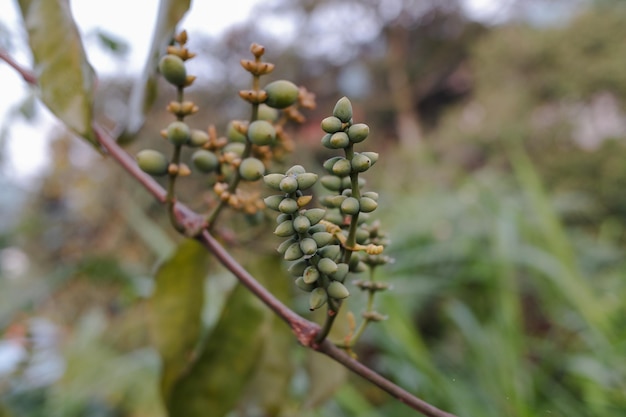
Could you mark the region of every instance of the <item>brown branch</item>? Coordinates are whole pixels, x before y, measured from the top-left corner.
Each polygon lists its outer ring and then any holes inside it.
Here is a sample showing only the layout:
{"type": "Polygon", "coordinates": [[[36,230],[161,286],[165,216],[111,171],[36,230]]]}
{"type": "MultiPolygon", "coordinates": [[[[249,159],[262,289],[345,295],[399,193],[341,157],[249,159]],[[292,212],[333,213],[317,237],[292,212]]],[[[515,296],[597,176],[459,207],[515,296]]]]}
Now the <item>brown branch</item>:
{"type": "MultiPolygon", "coordinates": [[[[300,316],[275,297],[238,263],[205,228],[206,224],[203,217],[177,201],[175,205],[175,214],[180,223],[185,227],[186,235],[195,237],[245,286],[283,320],[289,325],[301,344],[328,356],[356,374],[371,382],[397,399],[428,417],[456,417],[455,415],[445,412],[418,398],[351,357],[343,350],[335,346],[327,339],[319,344],[314,341],[320,330],[320,326],[300,316]]],[[[118,145],[115,139],[103,128],[95,124],[93,128],[98,141],[110,156],[160,202],[165,204],[167,200],[167,192],[157,181],[139,169],[134,159],[118,145]]],[[[22,68],[1,50],[0,57],[16,69],[29,84],[36,85],[38,80],[31,72],[22,68]]]]}
{"type": "Polygon", "coordinates": [[[21,66],[4,50],[0,50],[0,59],[3,60],[20,74],[24,80],[26,82],[31,85],[37,85],[37,78],[31,71],[27,70],[21,66]]]}
{"type": "MultiPolygon", "coordinates": [[[[315,344],[315,337],[320,329],[319,325],[303,318],[277,299],[235,260],[206,229],[194,237],[201,242],[236,278],[291,327],[299,342],[304,345],[328,356],[360,376],[368,380],[410,407],[429,417],[455,417],[454,415],[441,410],[418,398],[351,357],[341,349],[335,346],[330,341],[325,340],[320,344],[315,344]]],[[[161,202],[166,202],[166,191],[156,181],[139,169],[134,160],[122,149],[108,133],[98,126],[94,127],[98,141],[107,151],[128,173],[134,177],[161,202]]],[[[177,202],[175,209],[176,214],[183,225],[195,224],[203,218],[182,204],[177,202]]]]}

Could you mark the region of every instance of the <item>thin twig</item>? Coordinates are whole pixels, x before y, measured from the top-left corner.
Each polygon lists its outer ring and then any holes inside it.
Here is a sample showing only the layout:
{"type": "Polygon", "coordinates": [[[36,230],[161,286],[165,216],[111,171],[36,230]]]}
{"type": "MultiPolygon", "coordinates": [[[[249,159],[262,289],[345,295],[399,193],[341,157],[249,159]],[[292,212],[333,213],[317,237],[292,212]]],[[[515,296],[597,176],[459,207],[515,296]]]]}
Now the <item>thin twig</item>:
{"type": "MultiPolygon", "coordinates": [[[[330,357],[355,373],[368,380],[410,407],[429,417],[455,417],[454,415],[441,410],[413,395],[348,355],[341,349],[336,347],[328,339],[319,344],[314,341],[320,330],[319,325],[303,318],[288,307],[275,297],[264,287],[233,258],[207,230],[203,230],[196,238],[245,286],[289,325],[299,341],[302,345],[313,349],[330,357]]],[[[160,202],[165,202],[166,191],[154,180],[138,168],[133,159],[101,128],[94,126],[98,141],[118,163],[150,191],[160,202]]],[[[183,224],[193,223],[201,216],[189,209],[181,203],[176,203],[176,213],[183,224]]]]}
{"type": "Polygon", "coordinates": [[[429,417],[458,417],[453,414],[444,411],[415,396],[382,376],[370,368],[358,361],[354,359],[343,350],[335,346],[330,340],[326,339],[316,350],[328,356],[358,375],[378,386],[380,388],[393,396],[401,402],[429,417]]]}
{"type": "Polygon", "coordinates": [[[37,77],[30,71],[25,69],[21,66],[4,50],[0,49],[0,59],[5,61],[9,65],[15,69],[22,77],[24,81],[31,85],[37,85],[37,77]]]}
{"type": "MultiPolygon", "coordinates": [[[[245,286],[289,325],[301,344],[328,356],[363,378],[374,384],[408,406],[420,412],[427,417],[456,417],[455,415],[445,412],[418,398],[351,357],[341,349],[335,346],[328,339],[319,344],[314,341],[320,330],[320,326],[300,316],[275,297],[266,289],[233,258],[206,229],[206,223],[201,215],[196,213],[183,204],[176,202],[175,207],[175,214],[184,227],[188,236],[193,236],[198,240],[245,286]]],[[[116,162],[134,178],[161,203],[167,203],[167,192],[159,183],[140,169],[133,158],[117,144],[116,140],[103,128],[94,123],[93,129],[99,143],[116,162]]],[[[37,79],[31,72],[22,68],[1,50],[0,57],[19,72],[27,83],[37,85],[37,79]]]]}

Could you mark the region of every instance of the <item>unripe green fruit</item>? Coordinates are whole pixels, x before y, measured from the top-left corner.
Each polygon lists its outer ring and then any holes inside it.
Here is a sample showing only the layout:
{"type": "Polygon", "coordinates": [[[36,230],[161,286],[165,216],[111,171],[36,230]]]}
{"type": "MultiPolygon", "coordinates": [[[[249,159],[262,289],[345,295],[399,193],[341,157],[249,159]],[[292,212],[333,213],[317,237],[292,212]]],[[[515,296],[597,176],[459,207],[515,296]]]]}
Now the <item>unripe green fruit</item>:
{"type": "Polygon", "coordinates": [[[288,220],[284,222],[279,224],[274,231],[274,234],[280,237],[287,237],[291,236],[295,234],[295,231],[291,220],[288,220]]]}
{"type": "Polygon", "coordinates": [[[284,254],[284,259],[287,261],[293,261],[301,258],[304,254],[300,247],[300,242],[295,242],[297,243],[294,243],[288,247],[284,254]]]}
{"type": "Polygon", "coordinates": [[[364,213],[369,213],[373,211],[377,208],[377,202],[374,200],[368,197],[361,197],[360,202],[360,211],[364,213]]]}
{"type": "Polygon", "coordinates": [[[179,57],[173,54],[169,54],[162,57],[159,63],[159,70],[160,72],[168,82],[176,86],[181,86],[185,85],[187,77],[184,61],[179,57]]]}
{"type": "Polygon", "coordinates": [[[322,130],[330,134],[340,131],[342,128],[342,121],[336,117],[332,116],[330,116],[322,120],[321,125],[322,130]]]}
{"type": "Polygon", "coordinates": [[[276,136],[276,132],[274,126],[270,122],[263,120],[257,120],[250,123],[247,132],[247,136],[251,143],[261,146],[265,145],[269,145],[273,143],[276,136]]]}
{"type": "Polygon", "coordinates": [[[349,271],[349,267],[348,264],[344,263],[340,263],[336,265],[338,268],[336,272],[330,275],[330,277],[334,280],[336,280],[342,282],[344,281],[349,271]]]}
{"type": "Polygon", "coordinates": [[[191,132],[189,142],[189,146],[194,147],[200,147],[206,144],[209,140],[209,136],[207,132],[197,129],[192,129],[191,132]]]}
{"type": "Polygon", "coordinates": [[[324,217],[326,213],[326,210],[319,208],[312,208],[314,209],[309,209],[304,212],[304,216],[306,216],[309,220],[311,224],[311,225],[315,225],[321,221],[324,217]]]}
{"type": "Polygon", "coordinates": [[[358,266],[360,260],[358,256],[354,256],[357,255],[353,253],[353,255],[350,259],[349,264],[349,271],[350,271],[354,272],[358,266]]]}
{"type": "Polygon", "coordinates": [[[305,270],[302,276],[304,283],[309,284],[311,284],[315,282],[319,278],[320,274],[316,267],[312,266],[308,266],[305,270]]]}
{"type": "Polygon", "coordinates": [[[305,168],[301,165],[294,165],[285,172],[286,175],[298,175],[303,174],[306,172],[305,168]]]}
{"type": "Polygon", "coordinates": [[[361,154],[367,157],[371,160],[371,165],[373,165],[377,162],[379,155],[378,153],[374,152],[362,152],[361,154]]]}
{"type": "Polygon", "coordinates": [[[286,193],[291,193],[295,192],[298,188],[298,182],[296,178],[292,176],[285,176],[281,181],[279,185],[280,191],[282,191],[286,193]]]}
{"type": "Polygon", "coordinates": [[[341,121],[345,123],[349,122],[353,118],[352,106],[350,101],[347,97],[343,97],[338,100],[334,108],[333,112],[333,116],[337,117],[341,121]]]}
{"type": "Polygon", "coordinates": [[[226,153],[231,152],[241,157],[243,156],[245,149],[245,143],[237,142],[233,142],[235,143],[230,143],[223,148],[223,152],[226,153]]]}
{"type": "Polygon", "coordinates": [[[295,276],[297,277],[303,275],[304,272],[309,265],[308,261],[306,260],[301,260],[294,263],[288,268],[288,272],[291,276],[295,276]]]}
{"type": "Polygon", "coordinates": [[[360,212],[360,207],[359,200],[353,197],[347,197],[341,204],[340,209],[343,214],[350,215],[354,215],[360,212]]]}
{"type": "Polygon", "coordinates": [[[320,247],[321,248],[329,244],[333,241],[334,238],[332,234],[324,231],[325,232],[318,232],[313,234],[312,237],[316,242],[319,248],[320,247]]]}
{"type": "Polygon", "coordinates": [[[367,271],[368,267],[364,262],[360,261],[359,261],[353,271],[358,273],[367,271]]]}
{"type": "Polygon", "coordinates": [[[306,173],[298,174],[296,178],[298,185],[298,189],[301,190],[305,190],[311,187],[317,182],[318,176],[317,174],[305,172],[306,173]]]}
{"type": "Polygon", "coordinates": [[[270,107],[265,104],[260,104],[258,108],[258,119],[261,120],[265,120],[271,122],[275,121],[278,119],[279,113],[276,109],[270,107]]]}
{"type": "Polygon", "coordinates": [[[353,158],[351,162],[351,164],[353,171],[358,172],[364,172],[368,170],[370,168],[371,164],[371,160],[366,156],[361,153],[356,153],[353,158]]]}
{"type": "Polygon", "coordinates": [[[161,176],[167,174],[169,164],[165,156],[161,153],[155,150],[146,149],[141,151],[137,153],[136,158],[139,167],[143,171],[153,176],[161,176]]]}
{"type": "Polygon", "coordinates": [[[347,197],[343,195],[334,195],[330,196],[325,196],[319,201],[325,206],[331,208],[336,208],[340,207],[343,202],[347,197]]]}
{"type": "Polygon", "coordinates": [[[326,231],[326,227],[324,224],[320,223],[310,227],[308,231],[309,234],[313,235],[313,234],[326,231]]]}
{"type": "Polygon", "coordinates": [[[279,224],[285,221],[293,219],[291,214],[281,213],[276,218],[276,223],[279,224]]]}
{"type": "Polygon", "coordinates": [[[378,201],[379,196],[378,193],[377,193],[373,191],[369,191],[362,194],[362,197],[365,197],[370,198],[375,201],[378,201]]]}
{"type": "Polygon", "coordinates": [[[303,279],[303,277],[298,277],[295,281],[296,286],[302,290],[309,292],[310,292],[317,287],[313,284],[306,284],[303,279]]]}
{"type": "Polygon", "coordinates": [[[284,198],[280,203],[278,207],[278,210],[283,213],[291,214],[296,212],[298,210],[298,206],[297,201],[291,198],[284,198]]]}
{"type": "Polygon", "coordinates": [[[334,149],[331,144],[330,141],[332,134],[328,133],[322,137],[321,141],[322,146],[323,146],[330,149],[334,149]]]}
{"type": "Polygon", "coordinates": [[[300,248],[302,251],[304,255],[308,255],[309,256],[315,254],[317,250],[318,249],[317,244],[314,239],[308,237],[303,239],[300,242],[300,248]]]}
{"type": "Polygon", "coordinates": [[[332,175],[328,175],[321,177],[320,182],[325,188],[331,191],[340,191],[342,188],[342,179],[336,176],[332,175]]]}
{"type": "Polygon", "coordinates": [[[345,286],[341,282],[337,281],[332,281],[329,285],[327,289],[327,293],[331,298],[338,299],[344,299],[349,296],[349,292],[345,286]]]}
{"type": "Polygon", "coordinates": [[[228,123],[227,127],[227,131],[226,135],[230,142],[245,143],[246,139],[246,136],[236,129],[235,128],[232,121],[228,123]]]}
{"type": "Polygon", "coordinates": [[[332,149],[341,149],[347,147],[350,143],[348,136],[345,132],[337,132],[333,134],[332,134],[329,140],[328,139],[329,146],[326,146],[332,149]]]}
{"type": "Polygon", "coordinates": [[[167,129],[167,137],[169,141],[175,145],[183,145],[189,143],[191,133],[189,127],[183,122],[179,121],[175,121],[170,123],[167,129]]]}
{"type": "Polygon", "coordinates": [[[318,287],[311,291],[309,298],[309,302],[310,310],[313,311],[323,306],[327,301],[328,296],[325,289],[318,287]]]}
{"type": "Polygon", "coordinates": [[[340,253],[341,250],[339,245],[328,245],[321,248],[318,251],[319,255],[325,258],[333,259],[333,260],[337,258],[337,257],[340,253]]]}
{"type": "Polygon", "coordinates": [[[333,210],[328,212],[325,216],[325,220],[326,220],[337,225],[339,225],[343,224],[344,219],[340,212],[339,211],[333,210]]]}
{"type": "Polygon", "coordinates": [[[307,232],[312,223],[310,221],[306,216],[302,215],[298,215],[293,221],[294,230],[298,233],[303,233],[307,232]]]}
{"type": "Polygon", "coordinates": [[[219,161],[217,156],[212,152],[207,150],[201,149],[195,152],[192,156],[192,162],[197,169],[202,172],[206,173],[210,173],[216,170],[219,165],[219,161]]]}
{"type": "Polygon", "coordinates": [[[264,199],[265,206],[273,210],[279,211],[278,210],[279,205],[285,197],[282,195],[273,195],[265,198],[264,199]]]}
{"type": "Polygon", "coordinates": [[[280,80],[269,83],[264,89],[267,94],[267,99],[264,104],[276,109],[283,109],[292,105],[297,101],[299,90],[295,84],[286,80],[280,80]]]}
{"type": "Polygon", "coordinates": [[[340,177],[346,176],[350,174],[351,172],[351,164],[349,160],[344,158],[342,158],[335,163],[332,168],[332,173],[340,177]]]}
{"type": "Polygon", "coordinates": [[[292,244],[297,242],[296,238],[294,237],[295,238],[291,238],[284,241],[278,246],[277,250],[280,254],[284,254],[289,246],[293,245],[292,244]]]}
{"type": "Polygon", "coordinates": [[[239,167],[239,172],[241,176],[244,180],[251,181],[255,181],[259,179],[264,175],[265,169],[263,162],[258,159],[253,157],[249,157],[242,161],[239,167]]]}
{"type": "Polygon", "coordinates": [[[324,274],[328,275],[332,275],[333,274],[337,271],[338,267],[336,263],[332,260],[328,258],[321,258],[318,263],[317,266],[318,270],[324,274]]]}
{"type": "Polygon", "coordinates": [[[361,142],[367,138],[369,134],[369,126],[362,123],[357,123],[359,124],[354,124],[348,128],[347,135],[348,133],[349,138],[352,143],[357,143],[361,142]]]}
{"type": "Polygon", "coordinates": [[[280,183],[286,176],[282,174],[278,173],[271,173],[273,174],[268,174],[264,176],[264,183],[271,188],[275,190],[280,191],[280,183]]]}
{"type": "Polygon", "coordinates": [[[357,228],[356,233],[356,239],[357,243],[362,244],[370,237],[369,232],[366,230],[361,228],[357,228]]]}
{"type": "Polygon", "coordinates": [[[332,169],[335,163],[340,160],[344,159],[344,158],[340,156],[335,156],[337,157],[332,157],[327,160],[323,163],[323,167],[329,172],[332,173],[332,169]]]}
{"type": "MultiPolygon", "coordinates": [[[[348,176],[341,179],[342,183],[341,184],[341,188],[344,189],[351,189],[351,178],[348,176]]],[[[358,188],[360,189],[366,184],[366,180],[364,178],[360,177],[358,179],[358,188]]]]}

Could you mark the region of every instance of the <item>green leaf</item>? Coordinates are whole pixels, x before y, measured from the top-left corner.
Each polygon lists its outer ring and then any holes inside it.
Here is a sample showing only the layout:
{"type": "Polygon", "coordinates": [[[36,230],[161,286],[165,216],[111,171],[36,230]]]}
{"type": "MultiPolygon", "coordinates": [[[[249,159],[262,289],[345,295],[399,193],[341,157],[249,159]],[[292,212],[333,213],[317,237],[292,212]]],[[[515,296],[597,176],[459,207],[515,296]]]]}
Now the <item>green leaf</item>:
{"type": "Polygon", "coordinates": [[[262,351],[264,339],[267,334],[270,311],[243,286],[238,285],[233,291],[226,303],[219,321],[207,339],[200,355],[185,375],[175,386],[167,406],[170,417],[220,417],[226,415],[236,404],[249,379],[259,363],[259,357],[262,351]]]}
{"type": "Polygon", "coordinates": [[[161,265],[155,277],[156,285],[154,293],[150,301],[151,314],[150,319],[151,330],[155,345],[162,358],[161,392],[165,403],[170,396],[175,383],[188,368],[192,362],[192,354],[198,343],[202,327],[201,316],[204,299],[204,281],[207,273],[209,256],[201,244],[190,239],[182,243],[173,255],[161,265]]]}
{"type": "Polygon", "coordinates": [[[136,233],[143,243],[148,248],[161,259],[165,258],[175,250],[175,243],[165,231],[161,225],[156,221],[150,218],[138,201],[129,198],[123,203],[123,207],[120,211],[120,214],[126,222],[128,229],[136,233]]]}
{"type": "Polygon", "coordinates": [[[108,51],[117,56],[121,57],[126,56],[129,51],[129,46],[127,42],[123,39],[116,36],[101,29],[96,29],[93,33],[100,44],[104,49],[108,51]]]}
{"type": "Polygon", "coordinates": [[[344,385],[348,376],[347,369],[330,358],[320,353],[308,350],[307,355],[306,366],[309,379],[309,385],[306,396],[304,408],[314,408],[324,403],[332,397],[340,387],[344,385]]]}
{"type": "MultiPolygon", "coordinates": [[[[348,376],[347,370],[344,366],[324,355],[314,351],[308,350],[306,353],[306,360],[305,365],[309,381],[304,408],[314,408],[320,406],[333,397],[338,389],[345,384],[348,376]]],[[[347,316],[350,311],[348,303],[344,303],[340,310],[331,330],[329,336],[329,340],[342,340],[350,332],[350,328],[347,318],[347,316]]],[[[322,323],[325,318],[326,313],[325,309],[319,309],[312,314],[315,322],[322,323]]]]}
{"type": "Polygon", "coordinates": [[[49,109],[69,128],[95,145],[97,144],[91,127],[93,112],[92,108],[95,74],[87,60],[78,30],[71,14],[68,0],[19,0],[19,4],[28,34],[30,47],[32,51],[42,100],[49,109]]]}
{"type": "Polygon", "coordinates": [[[125,124],[125,130],[120,140],[125,142],[129,141],[143,125],[145,117],[156,99],[157,71],[159,59],[171,42],[175,33],[176,26],[188,10],[190,6],[191,0],[161,0],[149,54],[141,78],[134,84],[129,100],[129,107],[125,124]]]}
{"type": "MultiPolygon", "coordinates": [[[[249,380],[244,394],[238,404],[238,409],[251,415],[256,410],[262,410],[264,415],[271,416],[280,415],[283,408],[288,404],[285,399],[289,397],[291,380],[294,370],[294,363],[291,357],[294,347],[294,337],[290,327],[273,314],[269,316],[270,328],[256,370],[249,380]]],[[[254,272],[256,277],[265,288],[283,302],[288,303],[291,297],[291,284],[292,278],[287,275],[281,255],[276,255],[255,257],[246,265],[246,269],[254,272]]]]}

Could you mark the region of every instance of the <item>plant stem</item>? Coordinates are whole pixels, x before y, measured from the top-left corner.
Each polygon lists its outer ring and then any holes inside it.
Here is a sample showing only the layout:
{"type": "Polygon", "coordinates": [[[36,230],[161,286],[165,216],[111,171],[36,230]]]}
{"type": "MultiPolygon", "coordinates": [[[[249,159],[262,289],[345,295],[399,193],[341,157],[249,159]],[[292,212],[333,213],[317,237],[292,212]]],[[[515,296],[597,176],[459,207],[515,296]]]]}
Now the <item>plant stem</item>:
{"type": "MultiPolygon", "coordinates": [[[[320,343],[327,337],[331,330],[340,308],[342,304],[341,300],[331,303],[329,299],[326,317],[320,333],[317,335],[316,342],[320,343]]],[[[351,216],[351,220],[349,228],[348,237],[344,246],[345,254],[344,252],[343,262],[349,264],[350,260],[356,241],[356,232],[358,224],[358,220],[359,212],[351,216]]],[[[360,191],[358,185],[358,173],[353,171],[350,175],[351,183],[352,196],[357,199],[360,199],[360,191]]],[[[346,159],[352,161],[354,154],[353,145],[349,144],[345,151],[346,159]]]]}
{"type": "MultiPolygon", "coordinates": [[[[178,176],[178,172],[173,172],[169,174],[168,179],[167,193],[166,197],[167,201],[167,208],[170,221],[172,225],[179,233],[183,233],[185,231],[184,226],[181,225],[176,217],[174,212],[176,200],[175,193],[175,186],[176,180],[178,176]]],[[[171,159],[171,163],[178,167],[180,163],[181,145],[176,145],[174,148],[174,152],[171,159]]]]}
{"type": "Polygon", "coordinates": [[[326,318],[322,326],[320,331],[317,335],[315,340],[318,344],[325,340],[331,330],[334,323],[335,319],[342,304],[342,300],[332,300],[329,296],[326,318]]]}
{"type": "MultiPolygon", "coordinates": [[[[227,204],[227,200],[220,199],[219,203],[207,218],[208,230],[212,230],[220,213],[227,204]]],[[[235,192],[241,180],[241,177],[238,169],[236,169],[232,180],[228,187],[227,191],[231,194],[235,192]]],[[[244,151],[242,156],[242,160],[250,156],[252,149],[252,143],[246,139],[244,151]]],[[[259,103],[252,103],[252,108],[250,122],[252,122],[258,119],[258,113],[259,103]]],[[[260,88],[260,77],[254,74],[252,85],[253,90],[258,91],[260,88]]],[[[258,57],[256,61],[260,61],[258,57]]]]}
{"type": "Polygon", "coordinates": [[[344,366],[348,369],[364,378],[393,396],[408,406],[428,417],[456,417],[455,415],[444,411],[418,398],[385,378],[371,369],[354,359],[344,351],[334,346],[329,340],[325,340],[316,350],[328,356],[344,366]]]}
{"type": "MultiPolygon", "coordinates": [[[[320,343],[315,343],[315,337],[321,330],[317,324],[307,320],[290,309],[270,293],[229,254],[205,228],[196,238],[244,285],[252,292],[278,316],[289,325],[300,343],[305,346],[320,352],[328,356],[356,374],[371,382],[411,408],[420,412],[427,417],[457,417],[441,410],[418,398],[351,357],[341,349],[336,347],[328,339],[320,343]]],[[[161,202],[166,202],[166,191],[147,174],[140,170],[132,157],[127,154],[105,130],[94,124],[94,131],[99,142],[118,163],[132,176],[136,179],[161,202]]],[[[194,224],[204,219],[181,203],[175,203],[175,213],[182,225],[194,224]]]]}
{"type": "MultiPolygon", "coordinates": [[[[338,347],[344,349],[351,349],[356,343],[359,339],[363,333],[368,324],[372,321],[370,318],[364,317],[362,322],[359,325],[357,329],[354,333],[349,339],[349,340],[343,343],[333,343],[338,347]]],[[[368,296],[366,308],[366,312],[373,312],[374,299],[376,291],[370,289],[368,292],[368,296]]],[[[375,268],[371,266],[370,271],[370,282],[374,282],[374,274],[375,268]]]]}
{"type": "Polygon", "coordinates": [[[30,85],[37,85],[38,81],[36,76],[30,71],[25,69],[18,64],[5,50],[0,49],[0,60],[4,61],[16,71],[24,80],[24,81],[30,85]]]}
{"type": "MultiPolygon", "coordinates": [[[[418,398],[351,357],[347,353],[333,345],[330,341],[326,340],[319,344],[314,343],[315,336],[320,330],[318,325],[303,318],[283,304],[252,277],[210,234],[205,228],[200,234],[188,233],[205,224],[203,217],[194,212],[183,204],[174,202],[174,213],[181,225],[185,227],[188,235],[193,235],[204,244],[207,249],[252,292],[290,326],[301,344],[318,351],[328,356],[356,374],[371,382],[403,403],[427,417],[456,417],[418,398]]],[[[159,201],[163,203],[167,201],[167,192],[151,177],[140,169],[134,159],[119,146],[114,138],[104,129],[94,122],[93,129],[99,143],[117,163],[141,184],[159,201]]],[[[37,84],[36,77],[23,77],[30,84],[37,84]]],[[[31,74],[31,72],[17,67],[20,74],[31,74]]],[[[7,59],[1,53],[0,59],[7,59]]]]}

